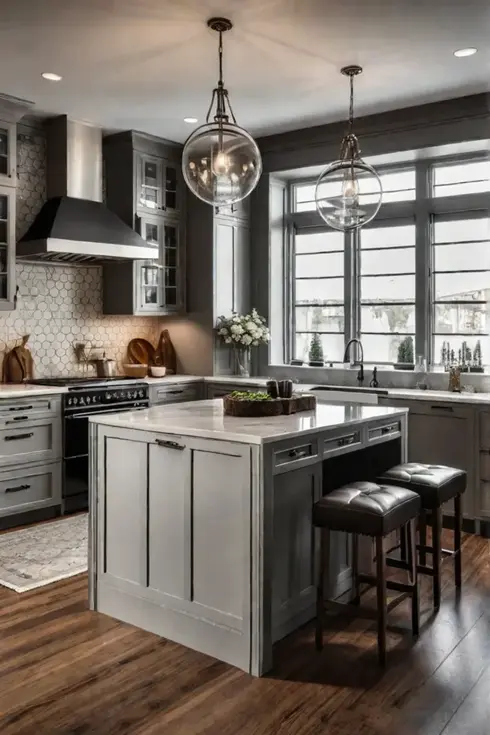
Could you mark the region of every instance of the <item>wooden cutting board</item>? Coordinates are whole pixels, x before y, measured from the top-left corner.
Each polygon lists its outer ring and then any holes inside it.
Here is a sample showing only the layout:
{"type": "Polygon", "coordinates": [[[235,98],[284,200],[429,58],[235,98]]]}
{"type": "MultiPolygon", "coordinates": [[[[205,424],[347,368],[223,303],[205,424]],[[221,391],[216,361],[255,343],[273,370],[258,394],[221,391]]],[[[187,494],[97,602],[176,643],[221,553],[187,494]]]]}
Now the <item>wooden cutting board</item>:
{"type": "Polygon", "coordinates": [[[128,358],[130,363],[138,364],[155,365],[155,349],[149,341],[143,338],[135,338],[129,342],[127,350],[128,358]]]}

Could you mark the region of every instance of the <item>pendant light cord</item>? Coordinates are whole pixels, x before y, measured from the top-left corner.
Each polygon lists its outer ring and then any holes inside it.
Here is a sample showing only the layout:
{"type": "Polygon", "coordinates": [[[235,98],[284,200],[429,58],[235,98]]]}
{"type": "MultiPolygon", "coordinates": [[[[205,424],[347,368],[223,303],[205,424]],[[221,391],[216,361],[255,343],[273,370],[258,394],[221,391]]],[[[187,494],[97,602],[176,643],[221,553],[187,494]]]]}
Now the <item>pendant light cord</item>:
{"type": "Polygon", "coordinates": [[[223,35],[221,29],[219,32],[219,46],[218,50],[219,54],[219,77],[218,86],[223,87],[223,46],[222,37],[223,35]]]}
{"type": "Polygon", "coordinates": [[[350,74],[350,94],[349,117],[349,125],[348,130],[351,134],[353,130],[354,116],[354,75],[350,74]]]}

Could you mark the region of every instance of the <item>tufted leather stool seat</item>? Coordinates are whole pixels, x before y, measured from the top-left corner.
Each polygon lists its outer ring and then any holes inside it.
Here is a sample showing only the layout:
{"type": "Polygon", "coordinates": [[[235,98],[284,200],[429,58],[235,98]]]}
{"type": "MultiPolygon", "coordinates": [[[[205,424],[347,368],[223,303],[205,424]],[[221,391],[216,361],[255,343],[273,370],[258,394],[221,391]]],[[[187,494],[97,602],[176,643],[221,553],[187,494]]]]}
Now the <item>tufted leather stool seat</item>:
{"type": "Polygon", "coordinates": [[[430,510],[438,507],[442,504],[465,492],[466,486],[466,471],[447,466],[416,463],[404,463],[395,466],[386,471],[377,479],[381,482],[391,483],[417,492],[421,499],[422,507],[430,510]]]}
{"type": "Polygon", "coordinates": [[[325,496],[316,503],[313,508],[313,524],[320,527],[325,526],[332,530],[341,531],[372,536],[384,536],[399,528],[418,515],[420,504],[420,498],[416,493],[401,487],[392,486],[364,481],[358,481],[346,485],[325,496]]]}
{"type": "MultiPolygon", "coordinates": [[[[419,572],[433,577],[433,593],[434,607],[439,609],[441,598],[441,565],[443,558],[452,557],[454,561],[455,586],[461,589],[462,579],[461,540],[462,518],[462,496],[466,489],[467,473],[463,470],[447,466],[416,463],[411,462],[397,465],[384,472],[377,480],[412,490],[420,496],[422,508],[419,521],[419,543],[417,547],[419,554],[419,572]],[[450,500],[454,500],[454,550],[442,550],[442,505],[450,500]],[[427,514],[431,515],[432,536],[431,545],[427,545],[427,514]],[[427,554],[432,556],[432,566],[427,565],[427,554]]],[[[401,540],[402,557],[406,556],[406,540],[402,533],[401,540]]]]}
{"type": "MultiPolygon", "coordinates": [[[[320,559],[317,595],[316,646],[319,651],[323,646],[323,627],[325,607],[339,606],[338,602],[324,599],[325,580],[330,568],[330,531],[339,531],[351,534],[353,540],[352,563],[352,587],[354,595],[350,605],[340,604],[343,613],[346,608],[356,608],[360,600],[360,585],[364,583],[377,588],[378,655],[381,665],[386,664],[386,628],[388,611],[408,595],[412,601],[412,633],[417,636],[419,631],[419,603],[415,541],[416,519],[420,509],[420,498],[417,493],[402,487],[365,481],[355,481],[333,491],[316,502],[313,507],[313,523],[320,535],[320,559]],[[397,567],[410,573],[408,584],[386,578],[386,566],[393,560],[387,559],[384,538],[394,531],[403,531],[407,540],[407,550],[406,559],[397,562],[397,567]],[[360,574],[358,560],[359,550],[358,535],[366,535],[375,538],[376,574],[360,574]],[[387,603],[387,589],[392,589],[403,594],[387,603]]],[[[372,558],[370,549],[368,559],[372,558]]]]}

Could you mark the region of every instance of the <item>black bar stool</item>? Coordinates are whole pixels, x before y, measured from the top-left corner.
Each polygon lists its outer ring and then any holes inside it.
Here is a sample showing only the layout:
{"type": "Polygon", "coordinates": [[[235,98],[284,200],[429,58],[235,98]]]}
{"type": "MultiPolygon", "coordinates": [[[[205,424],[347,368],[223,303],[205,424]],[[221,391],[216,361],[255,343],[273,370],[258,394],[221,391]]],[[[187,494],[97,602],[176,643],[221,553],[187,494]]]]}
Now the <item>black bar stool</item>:
{"type": "MultiPolygon", "coordinates": [[[[461,589],[462,579],[461,533],[462,525],[462,494],[466,491],[467,475],[465,471],[447,466],[412,463],[405,463],[393,467],[379,476],[378,481],[387,483],[411,490],[420,496],[422,508],[419,524],[419,543],[417,547],[419,554],[418,572],[433,577],[433,604],[436,609],[440,608],[441,588],[441,565],[444,558],[450,557],[454,559],[455,586],[461,589]],[[454,499],[454,550],[442,549],[442,504],[454,499]],[[432,545],[427,545],[427,514],[431,515],[432,537],[432,545]],[[432,566],[427,566],[426,557],[428,553],[432,555],[432,566]]],[[[404,559],[406,542],[402,533],[401,540],[401,554],[404,559]]]]}
{"type": "Polygon", "coordinates": [[[313,523],[320,531],[320,564],[317,593],[316,644],[318,651],[323,649],[323,626],[326,609],[331,608],[345,610],[349,608],[359,614],[359,584],[366,583],[377,588],[377,599],[378,655],[380,664],[384,666],[386,662],[386,635],[387,613],[409,595],[412,600],[412,630],[414,637],[419,631],[419,603],[415,538],[415,523],[420,507],[420,498],[416,493],[402,488],[361,481],[346,485],[323,497],[313,506],[313,523]],[[326,603],[324,596],[325,577],[329,567],[329,550],[331,530],[353,533],[353,599],[350,604],[341,604],[330,601],[326,603]],[[408,542],[407,559],[396,564],[409,572],[409,583],[386,579],[386,566],[389,561],[386,557],[384,539],[388,534],[402,528],[406,531],[408,542]],[[376,553],[376,575],[358,574],[358,534],[371,536],[375,539],[376,553]],[[386,594],[387,588],[402,593],[388,603],[386,594]]]}

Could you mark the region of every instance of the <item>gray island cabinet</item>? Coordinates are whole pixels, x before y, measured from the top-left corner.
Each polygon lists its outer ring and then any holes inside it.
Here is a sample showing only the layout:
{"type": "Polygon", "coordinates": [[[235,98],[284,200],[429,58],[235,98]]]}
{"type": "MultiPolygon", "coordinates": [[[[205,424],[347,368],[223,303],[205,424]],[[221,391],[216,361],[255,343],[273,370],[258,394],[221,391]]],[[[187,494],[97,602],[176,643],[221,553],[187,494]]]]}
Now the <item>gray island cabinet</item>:
{"type": "MultiPolygon", "coordinates": [[[[312,504],[323,494],[344,481],[369,478],[406,456],[406,409],[354,404],[320,404],[315,411],[273,418],[245,419],[224,416],[221,399],[158,406],[142,411],[97,416],[91,419],[90,528],[90,596],[91,608],[215,657],[258,676],[272,668],[272,644],[314,617],[317,541],[311,523],[312,504]]],[[[336,534],[331,569],[331,595],[345,591],[349,581],[349,542],[343,534],[336,534]]]]}

